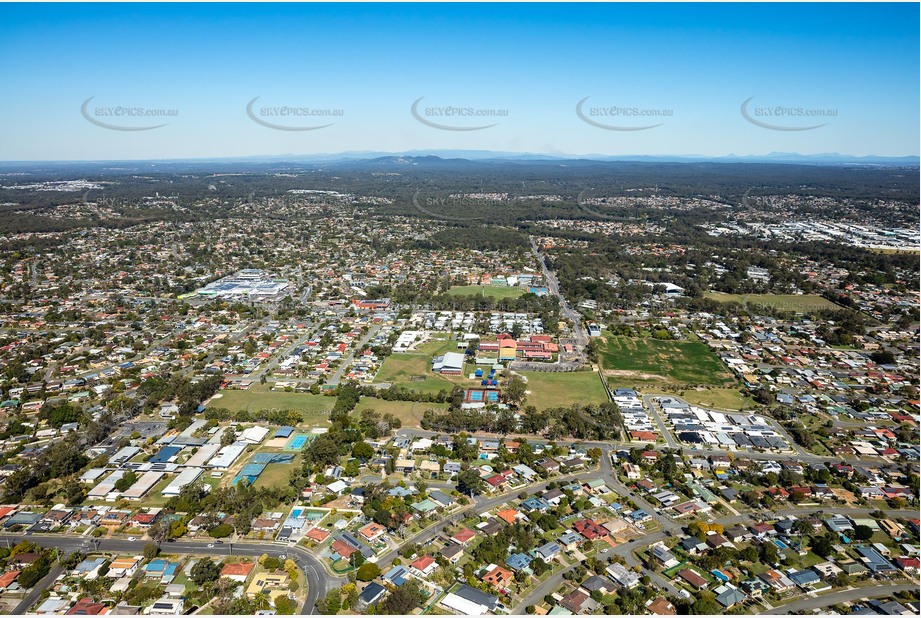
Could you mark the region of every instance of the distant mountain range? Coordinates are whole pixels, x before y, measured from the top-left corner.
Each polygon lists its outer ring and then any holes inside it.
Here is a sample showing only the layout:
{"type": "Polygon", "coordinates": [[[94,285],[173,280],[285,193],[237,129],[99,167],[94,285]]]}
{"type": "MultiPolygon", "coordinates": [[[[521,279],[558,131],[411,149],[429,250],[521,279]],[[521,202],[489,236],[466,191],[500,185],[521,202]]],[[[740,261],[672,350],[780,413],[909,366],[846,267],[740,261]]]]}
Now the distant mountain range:
{"type": "Polygon", "coordinates": [[[611,155],[589,154],[584,155],[521,153],[481,150],[432,150],[394,153],[371,151],[352,151],[337,153],[302,155],[293,154],[191,159],[66,161],[16,161],[0,162],[0,170],[16,171],[55,170],[80,167],[115,169],[138,171],[164,171],[164,169],[191,168],[201,169],[209,164],[238,168],[252,165],[261,169],[276,168],[281,164],[361,167],[474,167],[485,164],[523,164],[569,166],[583,166],[598,163],[630,162],[635,163],[705,163],[790,164],[795,165],[916,167],[921,165],[920,156],[855,156],[830,153],[807,155],[792,153],[773,152],[763,155],[739,155],[731,154],[719,157],[700,155],[611,155]]]}
{"type": "Polygon", "coordinates": [[[733,154],[717,157],[702,155],[613,155],[591,154],[580,155],[564,154],[521,153],[483,150],[417,150],[396,153],[372,151],[350,151],[338,153],[307,155],[275,155],[234,158],[238,161],[261,161],[318,162],[332,163],[342,161],[365,161],[369,163],[414,164],[436,164],[440,161],[543,161],[547,162],[577,160],[595,161],[676,162],[742,162],[751,163],[842,164],[920,165],[920,156],[907,156],[893,157],[869,155],[865,156],[844,155],[837,153],[808,154],[773,152],[763,155],[737,155],[733,154]]]}

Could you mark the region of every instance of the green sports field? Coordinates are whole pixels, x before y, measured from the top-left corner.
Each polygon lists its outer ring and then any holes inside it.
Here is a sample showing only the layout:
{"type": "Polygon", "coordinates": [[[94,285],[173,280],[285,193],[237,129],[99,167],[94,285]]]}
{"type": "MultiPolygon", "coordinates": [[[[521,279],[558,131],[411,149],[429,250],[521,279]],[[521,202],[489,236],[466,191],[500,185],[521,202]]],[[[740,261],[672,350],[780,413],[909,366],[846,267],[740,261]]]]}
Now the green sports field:
{"type": "Polygon", "coordinates": [[[623,337],[605,333],[600,355],[602,366],[612,385],[627,383],[640,384],[645,382],[652,383],[727,385],[734,383],[733,377],[720,360],[703,343],[684,341],[666,341],[623,337]]]}
{"type": "Polygon", "coordinates": [[[550,373],[538,372],[520,372],[527,380],[526,390],[530,391],[524,405],[533,405],[540,410],[548,408],[561,407],[567,407],[574,404],[596,404],[609,401],[597,372],[591,371],[550,373]]]}
{"type": "Polygon", "coordinates": [[[206,407],[220,407],[235,411],[244,410],[254,412],[264,409],[293,410],[302,411],[304,424],[312,426],[328,424],[328,415],[337,400],[333,397],[329,397],[307,393],[277,392],[270,390],[270,384],[254,384],[247,390],[227,390],[221,391],[221,397],[211,400],[206,407]]]}
{"type": "Polygon", "coordinates": [[[839,306],[823,297],[816,295],[789,295],[767,294],[731,294],[716,292],[707,292],[704,297],[721,302],[736,302],[756,310],[759,306],[770,307],[777,310],[799,313],[806,313],[826,309],[839,309],[839,306]]]}
{"type": "Polygon", "coordinates": [[[474,295],[488,297],[497,299],[510,298],[517,298],[526,293],[526,289],[519,287],[493,286],[487,286],[470,285],[466,286],[453,286],[447,293],[451,295],[474,295]]]}

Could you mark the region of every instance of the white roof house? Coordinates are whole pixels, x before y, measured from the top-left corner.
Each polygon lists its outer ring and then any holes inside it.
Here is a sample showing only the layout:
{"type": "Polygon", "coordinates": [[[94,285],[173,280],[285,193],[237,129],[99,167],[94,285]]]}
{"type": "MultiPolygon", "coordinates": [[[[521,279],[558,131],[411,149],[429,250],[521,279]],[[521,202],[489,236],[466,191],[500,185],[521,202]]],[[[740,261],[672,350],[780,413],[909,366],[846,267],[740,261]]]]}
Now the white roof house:
{"type": "Polygon", "coordinates": [[[211,459],[208,463],[209,467],[222,469],[229,468],[239,456],[244,453],[248,445],[247,443],[235,442],[235,443],[221,448],[216,456],[211,459]]]}
{"type": "Polygon", "coordinates": [[[238,438],[238,442],[245,442],[249,444],[259,444],[264,440],[268,433],[268,429],[263,427],[255,426],[249,428],[242,432],[238,438]]]}
{"type": "Polygon", "coordinates": [[[153,486],[157,484],[164,475],[164,472],[158,471],[151,471],[143,474],[129,489],[122,493],[122,497],[131,500],[136,500],[142,498],[153,486]]]}
{"type": "Polygon", "coordinates": [[[171,481],[169,485],[160,493],[166,497],[179,495],[182,488],[196,481],[202,475],[203,469],[195,467],[187,467],[171,481]]]}
{"type": "Polygon", "coordinates": [[[457,352],[446,352],[443,356],[438,357],[434,360],[433,367],[434,371],[444,372],[448,371],[457,372],[461,372],[463,369],[465,355],[457,352]]]}
{"type": "Polygon", "coordinates": [[[115,490],[115,483],[119,480],[126,474],[126,470],[116,470],[111,474],[99,483],[88,492],[88,498],[95,499],[103,498],[111,492],[115,490]]]}
{"type": "Polygon", "coordinates": [[[461,615],[473,616],[480,615],[485,615],[490,613],[488,607],[463,598],[452,593],[448,593],[439,603],[443,606],[461,615]]]}

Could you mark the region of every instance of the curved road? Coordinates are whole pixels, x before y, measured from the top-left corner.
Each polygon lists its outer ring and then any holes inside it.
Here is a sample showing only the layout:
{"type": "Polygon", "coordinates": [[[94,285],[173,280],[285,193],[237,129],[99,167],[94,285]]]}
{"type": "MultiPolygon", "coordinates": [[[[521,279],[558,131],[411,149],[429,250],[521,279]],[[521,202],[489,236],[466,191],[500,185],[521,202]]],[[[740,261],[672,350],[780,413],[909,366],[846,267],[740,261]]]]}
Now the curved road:
{"type": "MultiPolygon", "coordinates": [[[[161,552],[168,554],[193,555],[205,555],[219,557],[234,555],[256,557],[266,554],[278,556],[285,555],[293,559],[304,572],[307,580],[307,594],[300,614],[314,614],[317,599],[325,596],[328,591],[344,584],[347,578],[331,576],[325,569],[319,559],[305,549],[300,547],[277,543],[251,543],[247,542],[227,543],[210,548],[204,543],[188,541],[179,541],[172,543],[161,544],[161,552]]],[[[142,541],[129,541],[122,539],[95,539],[86,537],[57,534],[47,535],[34,534],[27,536],[19,534],[13,535],[1,534],[0,542],[8,541],[12,544],[25,540],[44,546],[57,548],[68,553],[97,551],[142,553],[146,543],[142,541]]],[[[36,598],[54,579],[50,578],[41,582],[32,591],[36,598]]]]}
{"type": "Polygon", "coordinates": [[[857,588],[835,592],[828,594],[796,600],[788,603],[776,606],[770,609],[758,613],[774,615],[786,614],[821,608],[827,608],[838,603],[884,597],[903,591],[917,591],[919,586],[908,584],[900,585],[876,586],[869,588],[857,588]]]}

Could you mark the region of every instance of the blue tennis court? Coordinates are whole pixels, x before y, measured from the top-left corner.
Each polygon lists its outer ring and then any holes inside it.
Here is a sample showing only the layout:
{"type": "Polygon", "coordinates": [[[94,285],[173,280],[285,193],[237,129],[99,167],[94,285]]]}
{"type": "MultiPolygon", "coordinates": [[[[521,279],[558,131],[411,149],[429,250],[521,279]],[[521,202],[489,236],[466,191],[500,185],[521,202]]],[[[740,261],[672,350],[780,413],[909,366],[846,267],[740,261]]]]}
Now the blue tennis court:
{"type": "Polygon", "coordinates": [[[291,438],[291,439],[285,448],[285,450],[301,450],[308,442],[311,438],[311,436],[307,434],[298,434],[291,438]]]}
{"type": "Polygon", "coordinates": [[[231,485],[236,485],[241,479],[247,479],[250,485],[254,484],[258,478],[266,468],[266,464],[260,464],[248,463],[243,468],[239,474],[232,480],[231,485]]]}

